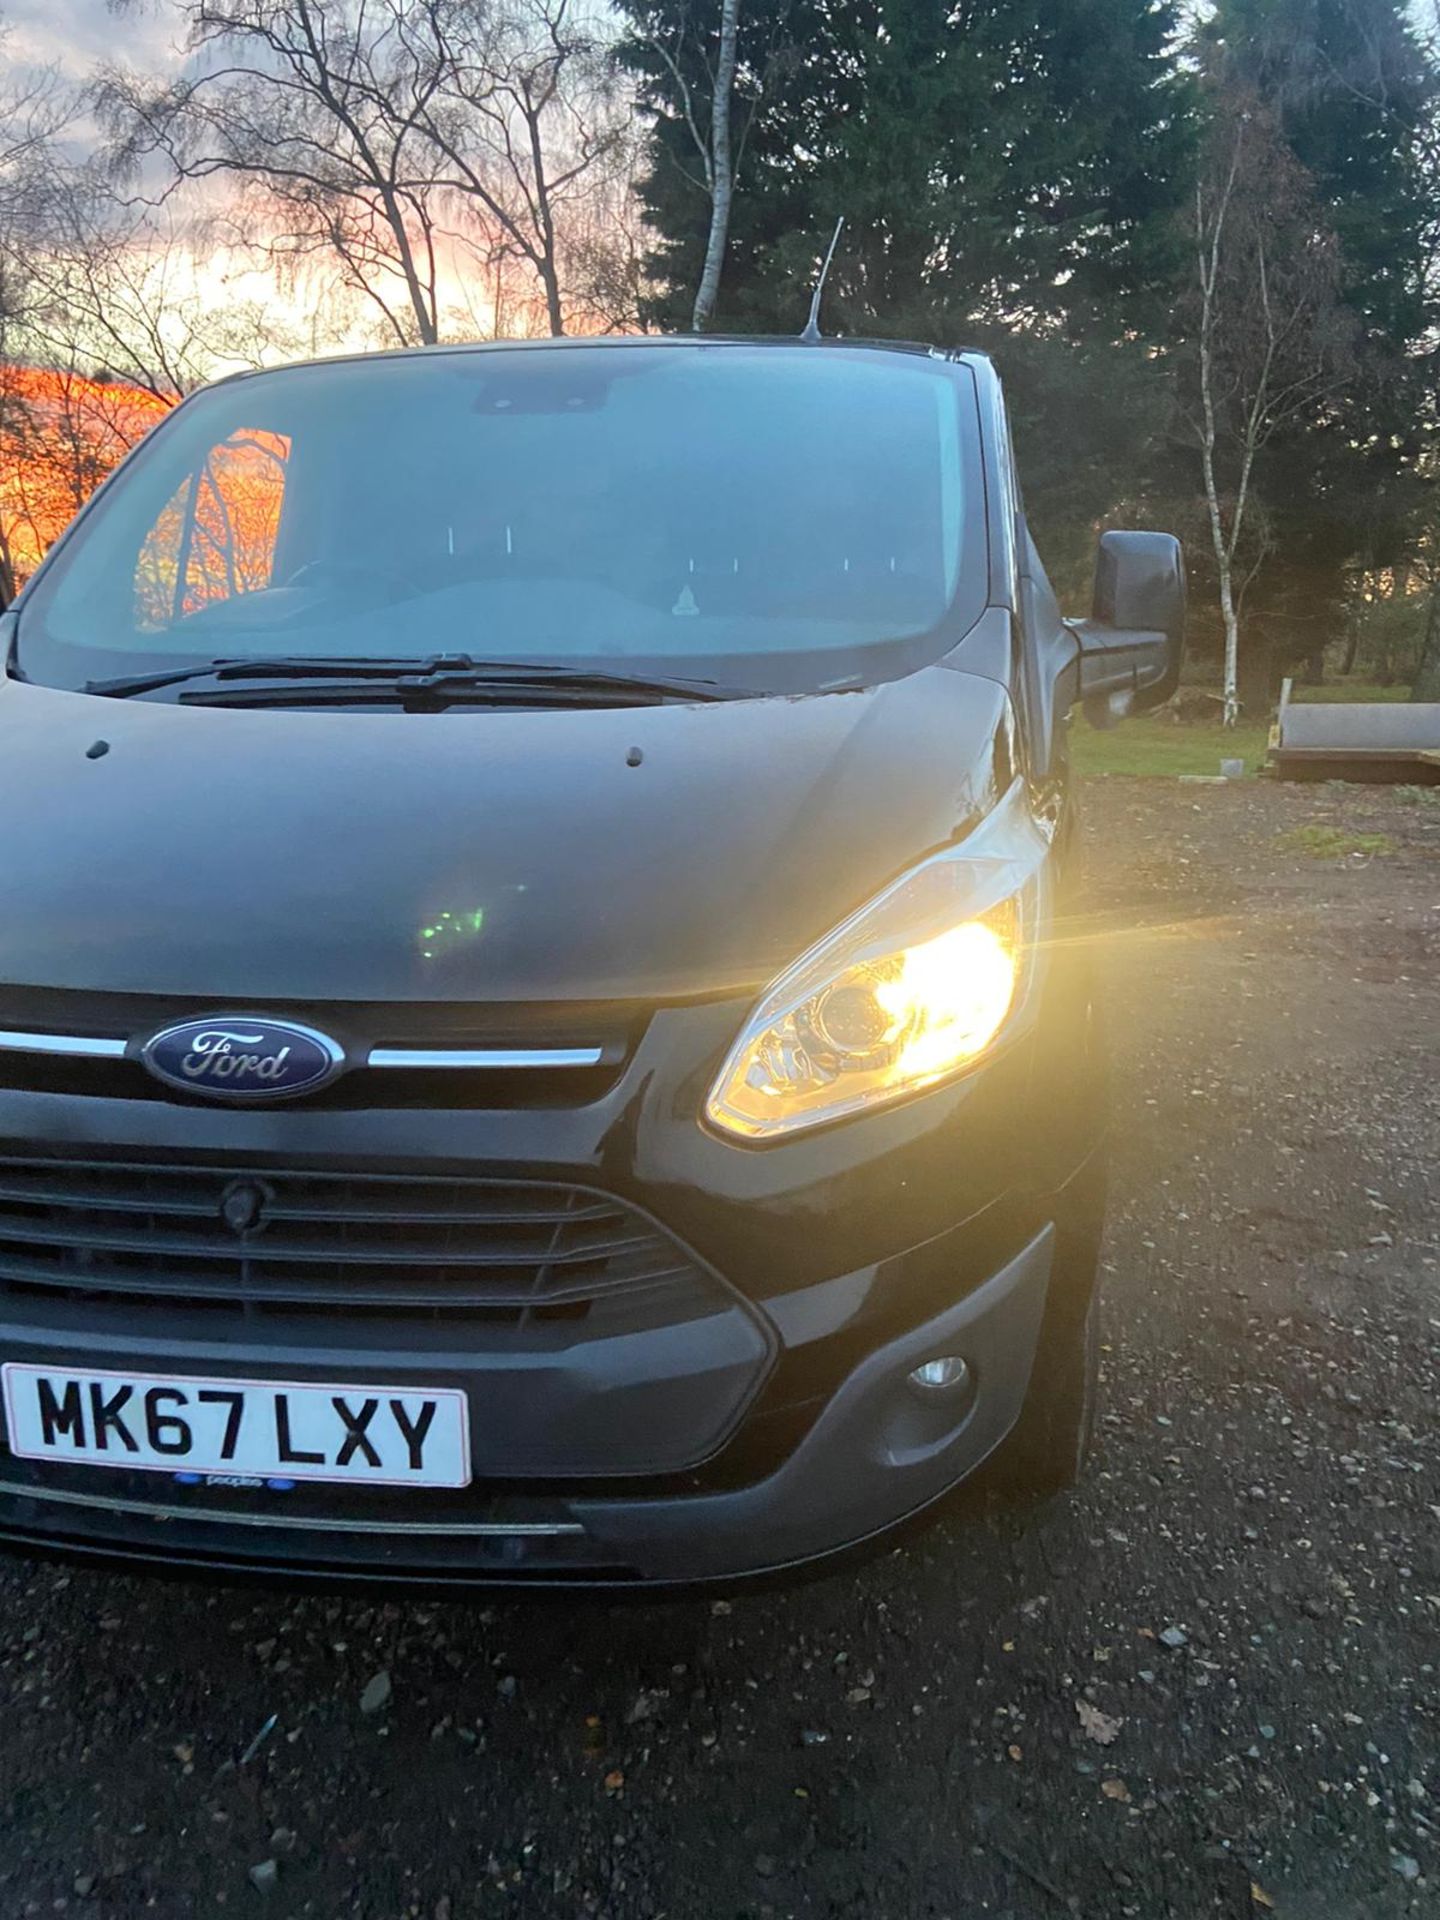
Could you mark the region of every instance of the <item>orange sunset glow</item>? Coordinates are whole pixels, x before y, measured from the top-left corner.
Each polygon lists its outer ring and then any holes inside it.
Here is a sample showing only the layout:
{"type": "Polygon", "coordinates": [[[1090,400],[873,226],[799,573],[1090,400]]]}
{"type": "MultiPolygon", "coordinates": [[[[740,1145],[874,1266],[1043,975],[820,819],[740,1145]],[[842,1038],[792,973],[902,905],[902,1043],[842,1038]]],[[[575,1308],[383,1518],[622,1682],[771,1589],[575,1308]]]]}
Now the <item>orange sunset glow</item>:
{"type": "Polygon", "coordinates": [[[77,373],[0,364],[0,582],[18,589],[35,569],[43,555],[95,487],[169,409],[169,403],[153,393],[118,382],[93,379],[77,373]]]}

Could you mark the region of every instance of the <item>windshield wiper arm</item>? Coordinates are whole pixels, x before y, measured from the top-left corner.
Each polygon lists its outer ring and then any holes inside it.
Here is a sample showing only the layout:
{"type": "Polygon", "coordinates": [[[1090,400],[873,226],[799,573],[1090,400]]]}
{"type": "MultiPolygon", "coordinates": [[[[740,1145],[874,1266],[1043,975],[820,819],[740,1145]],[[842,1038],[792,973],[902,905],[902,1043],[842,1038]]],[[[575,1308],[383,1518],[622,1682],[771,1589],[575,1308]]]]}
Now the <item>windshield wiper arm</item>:
{"type": "Polygon", "coordinates": [[[252,678],[274,679],[343,677],[349,680],[371,674],[386,678],[402,672],[423,673],[448,668],[467,669],[475,667],[468,654],[439,654],[427,657],[389,658],[369,656],[263,656],[223,657],[109,679],[87,681],[80,690],[90,694],[121,698],[200,679],[226,680],[252,678]]]}
{"type": "Polygon", "coordinates": [[[288,656],[221,659],[116,679],[85,682],[83,692],[121,698],[201,679],[223,682],[256,679],[291,687],[301,681],[340,681],[392,691],[401,699],[453,696],[492,687],[518,690],[554,687],[580,692],[624,692],[705,700],[744,696],[747,690],[727,687],[709,678],[631,674],[622,671],[546,662],[475,661],[469,654],[457,653],[425,657],[327,656],[288,656]]]}

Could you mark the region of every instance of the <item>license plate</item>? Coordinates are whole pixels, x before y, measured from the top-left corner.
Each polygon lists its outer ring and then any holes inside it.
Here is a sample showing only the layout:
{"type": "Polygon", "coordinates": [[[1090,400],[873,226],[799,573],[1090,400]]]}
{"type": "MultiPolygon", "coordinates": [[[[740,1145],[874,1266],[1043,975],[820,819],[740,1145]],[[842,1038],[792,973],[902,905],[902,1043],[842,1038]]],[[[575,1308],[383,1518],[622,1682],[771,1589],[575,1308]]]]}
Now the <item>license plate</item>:
{"type": "Polygon", "coordinates": [[[291,1381],[152,1376],[106,1371],[72,1372],[8,1362],[0,1370],[10,1449],[26,1459],[240,1479],[281,1479],[395,1486],[462,1487],[471,1479],[467,1396],[458,1390],[321,1384],[291,1381]]]}

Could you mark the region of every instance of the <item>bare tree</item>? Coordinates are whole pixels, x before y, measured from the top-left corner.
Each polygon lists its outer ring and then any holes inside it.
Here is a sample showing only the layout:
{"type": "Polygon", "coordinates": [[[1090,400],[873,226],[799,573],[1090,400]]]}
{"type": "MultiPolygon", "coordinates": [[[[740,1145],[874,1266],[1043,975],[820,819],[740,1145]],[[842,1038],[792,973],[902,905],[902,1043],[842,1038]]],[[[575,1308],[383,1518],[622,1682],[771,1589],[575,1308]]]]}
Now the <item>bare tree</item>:
{"type": "Polygon", "coordinates": [[[425,0],[421,9],[435,64],[436,82],[420,117],[420,127],[434,155],[432,185],[446,190],[490,231],[496,252],[520,261],[535,277],[543,297],[545,322],[552,336],[565,332],[564,256],[568,225],[582,215],[585,201],[624,160],[624,121],[606,41],[595,18],[574,0],[508,0],[504,6],[425,0]]]}
{"type": "Polygon", "coordinates": [[[255,201],[256,227],[272,253],[301,260],[320,255],[336,262],[346,284],[375,304],[395,341],[432,343],[438,338],[437,245],[442,216],[427,182],[418,122],[439,80],[427,45],[409,32],[414,8],[404,0],[175,0],[186,30],[187,70],[181,78],[160,86],[115,67],[101,75],[100,107],[117,140],[117,157],[141,176],[159,157],[174,181],[237,180],[255,201]]]}
{"type": "Polygon", "coordinates": [[[37,433],[32,396],[14,362],[20,334],[32,296],[30,267],[35,219],[36,184],[48,164],[54,143],[75,111],[74,97],[55,70],[25,71],[11,64],[6,53],[7,30],[0,17],[0,609],[15,595],[21,570],[16,502],[25,459],[37,433]]]}
{"type": "Polygon", "coordinates": [[[26,513],[23,491],[36,425],[30,394],[26,391],[17,368],[4,352],[4,330],[0,327],[0,612],[7,606],[17,593],[25,566],[26,513]]]}
{"type": "MultiPolygon", "coordinates": [[[[0,237],[9,243],[12,254],[17,253],[19,239],[32,217],[35,186],[49,163],[56,141],[78,109],[77,98],[54,67],[31,71],[11,65],[6,49],[9,31],[0,14],[0,237]]],[[[13,310],[19,293],[13,265],[6,298],[6,283],[0,280],[0,319],[13,310]]]]}
{"type": "MultiPolygon", "coordinates": [[[[288,345],[273,315],[255,301],[217,300],[202,289],[201,276],[208,264],[201,229],[172,202],[158,210],[122,196],[99,163],[69,166],[55,159],[36,184],[23,257],[28,291],[21,339],[30,356],[56,368],[80,369],[142,390],[169,405],[222,368],[258,364],[288,345]]],[[[0,235],[0,267],[7,255],[0,235]]]]}
{"type": "Polygon", "coordinates": [[[627,130],[623,153],[617,153],[572,208],[565,222],[570,330],[584,332],[635,332],[644,330],[643,305],[647,240],[637,183],[643,163],[641,147],[632,130],[627,130]]]}
{"type": "Polygon", "coordinates": [[[132,386],[86,375],[72,368],[39,367],[8,361],[0,365],[0,566],[6,598],[15,592],[95,487],[167,409],[165,402],[132,386]]]}
{"type": "Polygon", "coordinates": [[[1302,416],[1314,416],[1351,376],[1348,332],[1340,300],[1340,262],[1309,181],[1263,105],[1251,96],[1226,92],[1217,100],[1207,153],[1195,188],[1192,237],[1195,269],[1191,306],[1193,367],[1188,423],[1199,453],[1225,639],[1224,723],[1233,726],[1237,719],[1241,615],[1245,591],[1264,557],[1265,545],[1252,539],[1262,509],[1256,497],[1256,463],[1279,431],[1302,416]]]}
{"type": "Polygon", "coordinates": [[[374,304],[392,340],[434,343],[440,336],[448,283],[508,275],[516,263],[534,279],[550,331],[564,330],[564,225],[570,208],[620,149],[623,124],[601,30],[580,0],[175,0],[187,25],[188,71],[182,79],[157,88],[115,68],[104,76],[101,98],[121,158],[140,177],[161,158],[172,181],[239,180],[250,199],[250,237],[294,265],[333,260],[345,285],[374,304]]]}

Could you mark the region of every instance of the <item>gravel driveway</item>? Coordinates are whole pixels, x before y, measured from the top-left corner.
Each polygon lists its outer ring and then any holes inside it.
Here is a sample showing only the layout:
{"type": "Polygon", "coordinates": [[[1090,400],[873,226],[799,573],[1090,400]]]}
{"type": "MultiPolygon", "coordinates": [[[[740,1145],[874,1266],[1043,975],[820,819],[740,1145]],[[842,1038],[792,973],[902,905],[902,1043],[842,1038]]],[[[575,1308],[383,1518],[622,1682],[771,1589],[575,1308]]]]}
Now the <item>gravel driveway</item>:
{"type": "Polygon", "coordinates": [[[1108,1259],[1107,1406],[1101,1451],[1081,1494],[1020,1518],[973,1494],[938,1530],[860,1571],[789,1592],[662,1606],[393,1604],[206,1590],[0,1561],[0,1915],[266,1914],[464,1920],[471,1916],[865,1916],[865,1920],[1240,1915],[1362,1920],[1440,1913],[1440,1368],[1440,805],[1374,791],[1104,780],[1088,790],[1097,933],[1105,945],[1118,1067],[1118,1176],[1108,1259]]]}

